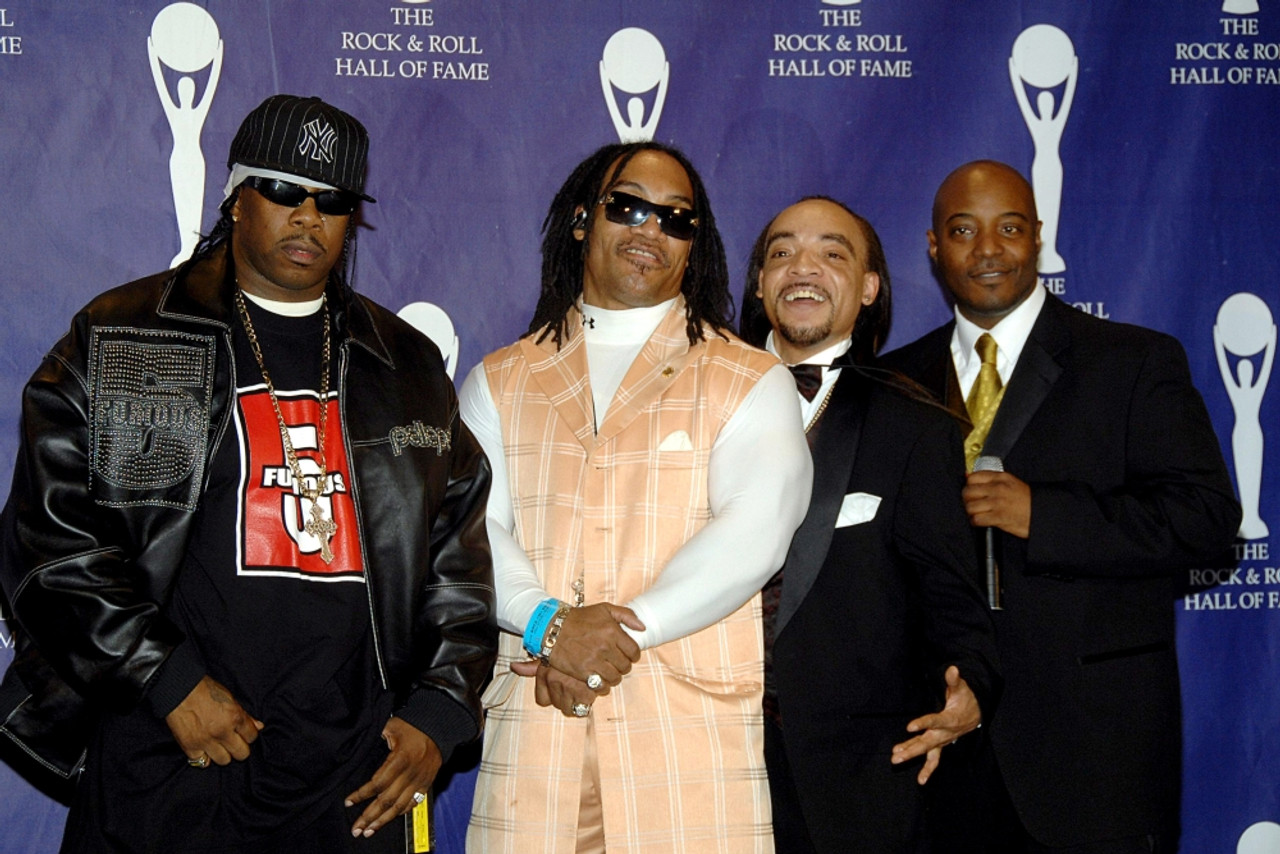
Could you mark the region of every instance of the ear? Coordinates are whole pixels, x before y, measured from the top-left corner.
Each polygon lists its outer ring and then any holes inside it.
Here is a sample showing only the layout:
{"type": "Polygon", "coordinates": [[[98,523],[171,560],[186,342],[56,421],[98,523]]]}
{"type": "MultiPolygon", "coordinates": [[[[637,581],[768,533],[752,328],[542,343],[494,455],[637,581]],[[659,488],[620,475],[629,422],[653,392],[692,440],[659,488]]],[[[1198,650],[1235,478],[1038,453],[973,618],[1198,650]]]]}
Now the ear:
{"type": "Polygon", "coordinates": [[[878,274],[873,272],[868,272],[864,274],[862,301],[863,304],[869,306],[874,303],[878,295],[880,284],[880,278],[878,274]]]}
{"type": "Polygon", "coordinates": [[[572,221],[573,229],[572,232],[576,240],[581,241],[585,239],[585,227],[587,223],[587,215],[583,206],[579,205],[575,207],[575,210],[572,221]]]}
{"type": "Polygon", "coordinates": [[[935,264],[937,261],[938,244],[934,231],[931,229],[927,231],[928,247],[928,255],[935,264]]]}
{"type": "Polygon", "coordinates": [[[241,216],[241,207],[243,195],[240,191],[240,187],[235,190],[235,199],[230,209],[231,218],[233,222],[238,222],[241,216]]]}

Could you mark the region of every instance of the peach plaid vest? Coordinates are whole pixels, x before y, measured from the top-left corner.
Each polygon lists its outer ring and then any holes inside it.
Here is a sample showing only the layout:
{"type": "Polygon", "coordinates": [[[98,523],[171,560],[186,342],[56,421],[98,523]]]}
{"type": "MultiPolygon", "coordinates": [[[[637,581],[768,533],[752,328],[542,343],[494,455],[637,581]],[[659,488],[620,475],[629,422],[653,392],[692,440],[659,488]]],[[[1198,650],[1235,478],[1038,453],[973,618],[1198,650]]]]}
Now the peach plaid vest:
{"type": "MultiPolygon", "coordinates": [[[[737,340],[714,337],[689,347],[683,298],[669,312],[628,371],[596,435],[586,358],[576,310],[568,320],[573,333],[558,353],[550,338],[538,345],[531,336],[491,355],[483,362],[501,421],[518,538],[536,567],[548,592],[573,602],[572,581],[584,577],[586,602],[625,603],[652,585],[671,555],[708,522],[707,473],[710,451],[720,431],[775,358],[737,340]]],[[[725,620],[691,636],[647,651],[622,684],[593,705],[608,852],[770,852],[773,847],[762,741],[762,641],[758,595],[725,620]]],[[[467,848],[479,852],[573,852],[586,723],[535,705],[533,681],[510,674],[509,662],[525,658],[518,636],[503,633],[494,681],[485,696],[488,712],[484,748],[467,848]]]]}

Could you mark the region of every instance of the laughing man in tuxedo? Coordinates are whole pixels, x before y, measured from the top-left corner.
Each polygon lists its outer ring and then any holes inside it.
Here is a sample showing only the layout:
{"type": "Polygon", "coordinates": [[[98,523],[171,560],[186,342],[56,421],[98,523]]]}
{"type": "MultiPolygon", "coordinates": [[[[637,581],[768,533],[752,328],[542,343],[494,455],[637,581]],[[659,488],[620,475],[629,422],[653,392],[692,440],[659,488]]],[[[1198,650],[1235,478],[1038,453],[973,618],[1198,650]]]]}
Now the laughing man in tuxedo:
{"type": "Polygon", "coordinates": [[[884,359],[925,386],[974,427],[964,442],[970,467],[978,455],[1002,460],[1003,470],[970,473],[962,495],[972,525],[993,528],[1003,610],[993,613],[1005,684],[979,777],[991,811],[972,828],[992,835],[981,850],[1003,852],[1069,851],[1080,854],[1176,851],[1180,771],[1180,695],[1174,643],[1174,575],[1218,557],[1231,543],[1241,516],[1202,398],[1192,385],[1185,353],[1176,339],[1147,329],[1100,320],[1074,310],[1038,286],[1039,225],[1032,188],[1006,164],[981,160],[961,166],[944,180],[934,200],[928,251],[955,303],[955,320],[884,359]]]}
{"type": "Polygon", "coordinates": [[[963,474],[958,428],[944,410],[914,398],[906,384],[865,367],[886,337],[890,318],[890,282],[880,242],[870,224],[834,200],[811,196],[780,212],[761,233],[752,252],[744,298],[743,337],[770,350],[793,368],[814,461],[814,485],[808,514],[794,537],[783,570],[766,586],[764,626],[766,639],[765,746],[778,852],[915,852],[931,850],[923,829],[924,783],[938,763],[941,747],[978,727],[996,686],[992,627],[977,582],[977,564],[959,495],[963,474]]]}

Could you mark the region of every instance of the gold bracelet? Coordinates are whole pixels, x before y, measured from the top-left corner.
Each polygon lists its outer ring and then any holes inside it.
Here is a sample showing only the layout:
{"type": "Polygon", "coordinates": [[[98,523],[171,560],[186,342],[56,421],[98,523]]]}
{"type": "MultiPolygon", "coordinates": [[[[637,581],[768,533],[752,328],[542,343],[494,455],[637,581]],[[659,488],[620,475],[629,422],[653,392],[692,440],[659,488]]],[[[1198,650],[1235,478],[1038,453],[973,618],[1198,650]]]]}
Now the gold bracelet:
{"type": "Polygon", "coordinates": [[[557,642],[562,625],[570,610],[570,606],[563,601],[552,619],[544,637],[541,653],[537,657],[544,664],[549,664],[550,655],[557,642]]]}

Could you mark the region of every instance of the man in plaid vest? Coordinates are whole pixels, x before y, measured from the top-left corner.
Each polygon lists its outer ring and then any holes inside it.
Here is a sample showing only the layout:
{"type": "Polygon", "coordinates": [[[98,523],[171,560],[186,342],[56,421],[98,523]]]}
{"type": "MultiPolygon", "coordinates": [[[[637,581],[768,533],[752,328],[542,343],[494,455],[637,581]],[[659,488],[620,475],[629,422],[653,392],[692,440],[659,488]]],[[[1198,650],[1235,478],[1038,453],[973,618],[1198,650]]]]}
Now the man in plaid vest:
{"type": "Polygon", "coordinates": [[[730,302],[724,253],[702,182],[683,154],[660,144],[638,143],[603,147],[579,166],[556,195],[544,224],[542,294],[526,337],[488,356],[468,377],[462,393],[463,414],[493,462],[496,476],[488,510],[503,633],[494,681],[486,695],[487,731],[467,849],[512,852],[628,851],[773,851],[762,741],[762,643],[758,590],[782,563],[792,534],[807,510],[812,466],[794,402],[794,380],[775,358],[744,344],[727,330],[730,302]]]}

